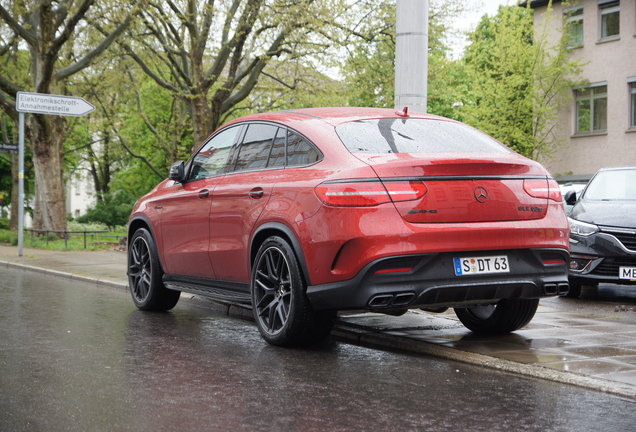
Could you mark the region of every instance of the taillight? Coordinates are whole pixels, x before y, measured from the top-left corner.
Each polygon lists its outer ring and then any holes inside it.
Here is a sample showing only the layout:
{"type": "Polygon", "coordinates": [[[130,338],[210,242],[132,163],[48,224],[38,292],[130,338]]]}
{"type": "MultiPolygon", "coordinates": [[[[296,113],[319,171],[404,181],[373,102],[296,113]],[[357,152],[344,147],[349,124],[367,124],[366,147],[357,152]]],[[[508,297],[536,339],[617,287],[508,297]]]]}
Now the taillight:
{"type": "Polygon", "coordinates": [[[417,181],[412,181],[408,182],[402,181],[397,182],[385,182],[384,184],[393,202],[414,200],[422,198],[427,192],[427,187],[423,182],[417,181]]]}
{"type": "Polygon", "coordinates": [[[560,189],[557,182],[552,179],[547,180],[541,179],[525,179],[523,185],[525,192],[532,197],[539,198],[549,199],[560,203],[562,200],[560,189]]]}
{"type": "Polygon", "coordinates": [[[411,182],[407,181],[391,182],[383,183],[379,181],[359,182],[351,181],[332,183],[328,182],[318,185],[315,189],[317,195],[324,204],[332,206],[375,206],[383,203],[413,200],[423,197],[426,193],[427,189],[424,183],[415,181],[411,182]]]}
{"type": "Polygon", "coordinates": [[[560,188],[558,184],[555,180],[551,179],[549,181],[548,179],[549,193],[549,198],[554,201],[558,202],[562,202],[563,199],[562,196],[560,188]]]}

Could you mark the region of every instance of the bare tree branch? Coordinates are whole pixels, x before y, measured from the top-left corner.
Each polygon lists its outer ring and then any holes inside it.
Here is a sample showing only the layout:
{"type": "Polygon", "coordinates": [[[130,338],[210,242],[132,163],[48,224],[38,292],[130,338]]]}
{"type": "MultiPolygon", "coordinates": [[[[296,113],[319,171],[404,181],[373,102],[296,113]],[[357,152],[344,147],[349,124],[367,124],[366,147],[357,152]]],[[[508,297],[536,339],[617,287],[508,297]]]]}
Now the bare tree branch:
{"type": "MultiPolygon", "coordinates": [[[[238,66],[239,54],[246,40],[249,34],[249,30],[253,26],[257,16],[262,6],[263,0],[255,0],[247,4],[241,16],[236,30],[234,36],[230,41],[223,45],[214,63],[205,76],[203,87],[207,88],[218,79],[226,64],[229,57],[234,49],[233,60],[236,64],[234,67],[234,72],[238,66]]],[[[229,25],[227,19],[225,25],[229,25]]]]}
{"type": "Polygon", "coordinates": [[[64,43],[66,43],[70,37],[73,33],[76,27],[79,22],[86,14],[94,2],[94,0],[84,0],[77,10],[69,20],[64,29],[60,34],[53,42],[52,46],[50,48],[51,53],[57,53],[64,43]]]}
{"type": "Polygon", "coordinates": [[[231,25],[232,19],[236,13],[240,4],[240,0],[234,0],[233,4],[228,11],[223,29],[221,41],[222,46],[226,45],[229,36],[229,32],[231,25]]]}
{"type": "Polygon", "coordinates": [[[4,7],[0,4],[0,16],[9,26],[12,30],[26,41],[30,45],[34,47],[37,45],[37,38],[34,32],[31,31],[20,25],[4,7]]]}
{"type": "MultiPolygon", "coordinates": [[[[179,93],[179,89],[163,79],[159,75],[155,74],[152,70],[132,49],[129,45],[119,39],[118,38],[117,42],[120,47],[123,48],[127,55],[129,55],[141,68],[148,76],[160,86],[166,89],[175,93],[179,93]]],[[[91,22],[91,24],[101,33],[105,35],[107,34],[105,30],[96,22],[91,22]]]]}
{"type": "Polygon", "coordinates": [[[204,51],[210,32],[212,24],[214,13],[214,0],[208,0],[204,6],[203,11],[203,18],[201,28],[201,33],[196,45],[195,49],[197,53],[201,53],[204,51]]]}
{"type": "MultiPolygon", "coordinates": [[[[161,31],[157,28],[148,20],[144,18],[144,23],[146,26],[159,42],[166,54],[167,61],[166,63],[171,69],[176,76],[180,77],[185,86],[190,87],[192,84],[190,76],[189,76],[180,63],[174,56],[175,55],[181,58],[184,51],[183,48],[179,51],[173,50],[161,31]]],[[[161,18],[161,23],[167,25],[169,24],[164,21],[168,19],[163,14],[161,18]]],[[[177,44],[182,44],[181,40],[176,41],[177,44]]]]}
{"type": "Polygon", "coordinates": [[[90,65],[91,62],[108,48],[130,24],[134,15],[137,13],[137,9],[135,8],[116,29],[109,34],[107,34],[105,39],[96,47],[75,63],[67,67],[61,69],[55,74],[56,80],[60,81],[74,74],[90,65]]]}
{"type": "MultiPolygon", "coordinates": [[[[258,78],[267,63],[263,58],[259,58],[253,69],[247,79],[247,80],[240,90],[233,94],[224,101],[221,106],[221,111],[223,112],[229,109],[247,97],[250,93],[258,81],[258,78]]],[[[280,48],[285,38],[285,32],[281,32],[270,47],[266,55],[268,59],[280,52],[280,48]]]]}
{"type": "Polygon", "coordinates": [[[9,95],[15,95],[17,92],[22,90],[22,88],[16,84],[12,82],[11,82],[2,75],[0,75],[0,90],[8,94],[9,95]]]}
{"type": "Polygon", "coordinates": [[[281,79],[268,73],[262,70],[261,74],[275,81],[288,88],[292,90],[296,89],[296,83],[292,84],[293,85],[288,84],[281,79]]]}

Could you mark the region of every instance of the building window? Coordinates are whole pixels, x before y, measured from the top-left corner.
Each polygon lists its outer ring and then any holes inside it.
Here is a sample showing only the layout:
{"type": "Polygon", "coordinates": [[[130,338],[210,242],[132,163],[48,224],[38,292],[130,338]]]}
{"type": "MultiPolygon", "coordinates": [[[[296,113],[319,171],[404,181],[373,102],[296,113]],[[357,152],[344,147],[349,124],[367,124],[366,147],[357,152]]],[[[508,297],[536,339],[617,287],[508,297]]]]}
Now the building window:
{"type": "Polygon", "coordinates": [[[592,87],[577,89],[574,91],[575,95],[576,134],[585,134],[590,133],[603,132],[607,130],[607,84],[592,87]]]}
{"type": "Polygon", "coordinates": [[[630,95],[630,123],[629,127],[636,129],[636,78],[635,81],[629,83],[630,95]]]}
{"type": "Polygon", "coordinates": [[[582,47],[584,38],[583,27],[583,7],[579,7],[566,10],[564,14],[566,22],[567,34],[567,48],[573,48],[582,47]]]}
{"type": "Polygon", "coordinates": [[[620,29],[620,8],[619,1],[612,1],[608,2],[605,2],[599,5],[600,11],[600,40],[612,39],[616,39],[619,37],[620,29]]]}

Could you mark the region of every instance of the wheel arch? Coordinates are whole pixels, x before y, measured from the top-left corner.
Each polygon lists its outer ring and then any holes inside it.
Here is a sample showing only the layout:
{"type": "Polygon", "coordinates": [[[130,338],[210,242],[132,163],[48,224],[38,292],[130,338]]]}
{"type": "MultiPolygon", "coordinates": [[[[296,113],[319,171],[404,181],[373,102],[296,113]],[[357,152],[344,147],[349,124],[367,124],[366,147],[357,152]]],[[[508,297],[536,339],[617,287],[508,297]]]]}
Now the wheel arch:
{"type": "Polygon", "coordinates": [[[270,222],[262,225],[257,228],[251,238],[250,247],[249,264],[251,269],[257,254],[260,247],[266,239],[274,235],[278,235],[287,241],[292,248],[297,258],[307,285],[311,285],[310,277],[304,253],[302,249],[301,244],[293,230],[284,224],[277,222],[270,222]]]}
{"type": "Polygon", "coordinates": [[[133,234],[140,228],[146,228],[156,240],[156,236],[153,229],[151,224],[147,217],[143,215],[137,215],[131,220],[128,225],[127,238],[127,243],[130,247],[130,242],[133,234]]]}
{"type": "Polygon", "coordinates": [[[139,228],[144,228],[148,230],[153,238],[155,243],[157,246],[157,252],[160,264],[162,268],[165,268],[162,261],[162,254],[157,244],[157,237],[151,224],[148,218],[144,215],[138,215],[129,221],[127,234],[127,247],[130,247],[130,242],[133,235],[139,228]]]}

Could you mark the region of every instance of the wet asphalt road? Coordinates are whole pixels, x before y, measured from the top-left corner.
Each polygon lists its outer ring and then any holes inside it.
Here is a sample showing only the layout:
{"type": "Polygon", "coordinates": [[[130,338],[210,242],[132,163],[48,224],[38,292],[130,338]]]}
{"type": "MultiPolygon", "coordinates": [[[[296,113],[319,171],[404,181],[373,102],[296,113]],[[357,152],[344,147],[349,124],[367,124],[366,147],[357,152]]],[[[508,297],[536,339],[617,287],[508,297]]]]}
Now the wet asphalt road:
{"type": "Polygon", "coordinates": [[[513,376],[457,363],[357,347],[330,341],[312,350],[288,350],[265,345],[252,323],[226,317],[184,301],[166,315],[136,311],[127,293],[29,272],[0,269],[0,431],[216,431],[377,431],[390,430],[447,431],[636,431],[636,402],[573,387],[513,376]]]}

